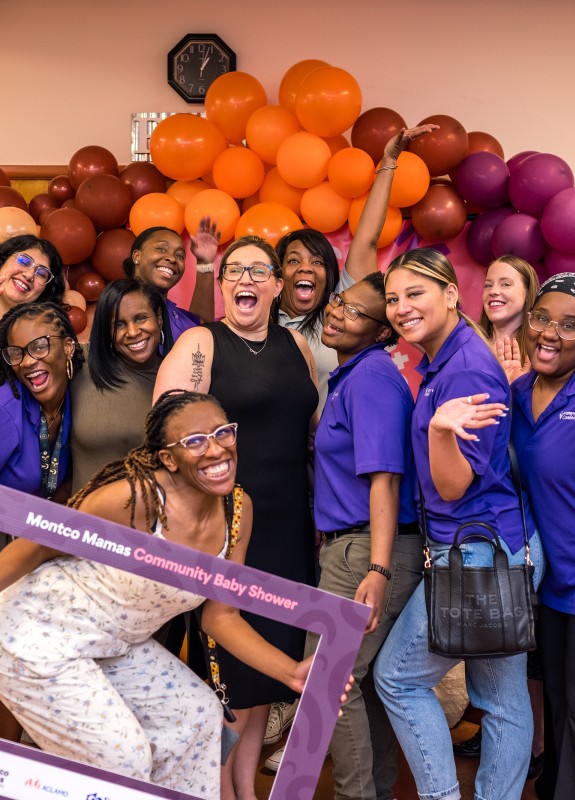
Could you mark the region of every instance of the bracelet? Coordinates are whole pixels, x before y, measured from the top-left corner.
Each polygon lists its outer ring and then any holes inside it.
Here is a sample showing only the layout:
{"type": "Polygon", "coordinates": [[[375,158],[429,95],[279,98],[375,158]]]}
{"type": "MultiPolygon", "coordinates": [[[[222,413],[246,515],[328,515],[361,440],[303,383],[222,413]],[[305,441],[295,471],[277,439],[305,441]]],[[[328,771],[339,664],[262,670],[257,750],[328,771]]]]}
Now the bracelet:
{"type": "Polygon", "coordinates": [[[373,571],[377,572],[382,575],[388,580],[392,579],[392,574],[390,570],[378,564],[370,563],[368,567],[368,572],[373,571]]]}
{"type": "Polygon", "coordinates": [[[378,169],[375,170],[375,174],[377,174],[382,171],[385,170],[394,170],[398,168],[398,167],[398,164],[390,165],[383,166],[378,169]]]}
{"type": "Polygon", "coordinates": [[[196,272],[201,274],[208,273],[214,273],[214,265],[212,261],[207,263],[196,263],[196,272]]]}

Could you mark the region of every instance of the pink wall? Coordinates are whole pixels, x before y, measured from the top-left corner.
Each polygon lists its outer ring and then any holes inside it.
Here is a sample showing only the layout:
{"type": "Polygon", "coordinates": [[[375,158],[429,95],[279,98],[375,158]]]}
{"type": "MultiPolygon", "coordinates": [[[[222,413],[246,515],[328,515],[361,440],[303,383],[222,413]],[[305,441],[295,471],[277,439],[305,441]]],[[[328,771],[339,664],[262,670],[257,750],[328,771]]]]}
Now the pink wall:
{"type": "Polygon", "coordinates": [[[350,71],[361,85],[365,110],[377,105],[395,108],[412,125],[431,113],[445,113],[458,118],[467,130],[489,131],[501,141],[507,157],[522,150],[542,150],[562,156],[575,168],[575,115],[573,104],[575,5],[567,0],[488,0],[472,3],[461,0],[411,0],[402,4],[385,0],[218,0],[212,3],[169,0],[0,0],[0,164],[64,164],[79,147],[96,143],[111,149],[122,164],[130,159],[130,113],[137,111],[186,111],[191,108],[166,84],[166,53],[188,32],[216,32],[237,52],[238,68],[254,75],[265,85],[269,102],[276,102],[280,79],[288,67],[303,58],[319,58],[350,71]]]}

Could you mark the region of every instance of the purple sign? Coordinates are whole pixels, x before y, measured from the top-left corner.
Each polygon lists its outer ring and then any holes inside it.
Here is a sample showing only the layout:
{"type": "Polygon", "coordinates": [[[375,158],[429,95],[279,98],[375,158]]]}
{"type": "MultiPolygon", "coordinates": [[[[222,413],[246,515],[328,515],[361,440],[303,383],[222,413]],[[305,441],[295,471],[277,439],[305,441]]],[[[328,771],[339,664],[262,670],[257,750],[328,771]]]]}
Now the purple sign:
{"type": "MultiPolygon", "coordinates": [[[[338,714],[340,696],[354,665],[369,613],[368,607],[345,598],[197,551],[6,487],[0,487],[0,530],[13,536],[27,538],[69,554],[96,561],[226,603],[322,635],[287,743],[286,749],[270,795],[271,800],[312,800],[338,714]]],[[[85,775],[100,775],[116,785],[147,787],[150,796],[199,800],[188,795],[135,781],[0,740],[0,752],[64,768],[85,775]]],[[[27,797],[25,793],[11,797],[27,797]]],[[[78,800],[86,799],[79,793],[78,800]]]]}

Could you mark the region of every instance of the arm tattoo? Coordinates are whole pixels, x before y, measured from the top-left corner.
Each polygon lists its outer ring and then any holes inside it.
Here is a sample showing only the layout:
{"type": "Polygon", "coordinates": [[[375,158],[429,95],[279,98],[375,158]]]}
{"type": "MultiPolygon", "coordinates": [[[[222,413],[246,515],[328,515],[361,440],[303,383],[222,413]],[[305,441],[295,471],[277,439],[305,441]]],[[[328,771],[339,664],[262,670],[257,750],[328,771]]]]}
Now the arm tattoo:
{"type": "Polygon", "coordinates": [[[198,391],[203,377],[204,367],[206,356],[202,353],[198,342],[198,348],[192,355],[192,373],[190,379],[193,385],[195,391],[198,391]]]}

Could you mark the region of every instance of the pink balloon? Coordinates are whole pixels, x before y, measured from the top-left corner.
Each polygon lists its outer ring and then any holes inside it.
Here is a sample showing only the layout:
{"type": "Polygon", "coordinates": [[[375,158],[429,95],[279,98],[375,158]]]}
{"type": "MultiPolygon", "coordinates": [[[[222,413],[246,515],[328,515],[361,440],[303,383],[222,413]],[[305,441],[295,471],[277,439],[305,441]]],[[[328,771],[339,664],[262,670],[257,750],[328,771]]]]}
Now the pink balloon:
{"type": "Polygon", "coordinates": [[[564,272],[575,272],[575,254],[570,255],[562,253],[549,247],[546,249],[544,258],[546,270],[549,276],[564,272]]]}
{"type": "Polygon", "coordinates": [[[514,214],[514,210],[509,206],[505,206],[497,209],[490,209],[482,213],[473,220],[468,229],[466,239],[467,248],[471,256],[482,265],[488,266],[493,259],[492,240],[495,229],[505,218],[514,214]]]}
{"type": "Polygon", "coordinates": [[[532,155],[538,154],[538,151],[521,151],[506,161],[507,165],[509,168],[510,172],[512,172],[527,158],[532,155]]]}
{"type": "Polygon", "coordinates": [[[452,175],[453,182],[460,195],[466,200],[482,208],[497,208],[506,204],[508,200],[509,168],[503,159],[494,153],[483,151],[479,151],[469,155],[461,161],[452,175]]]}
{"type": "Polygon", "coordinates": [[[574,179],[573,172],[565,161],[557,156],[546,153],[538,153],[525,159],[514,168],[509,181],[509,195],[512,205],[520,212],[536,217],[540,217],[549,201],[560,191],[574,186],[574,179]]]}
{"type": "Polygon", "coordinates": [[[540,260],[544,251],[544,241],[539,222],[535,217],[524,214],[514,214],[506,217],[496,228],[492,238],[493,254],[496,258],[506,254],[517,255],[532,264],[540,260]]]}
{"type": "Polygon", "coordinates": [[[548,203],[543,214],[541,225],[544,238],[551,247],[565,254],[571,255],[575,254],[575,188],[567,188],[555,195],[548,203]]]}

